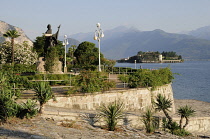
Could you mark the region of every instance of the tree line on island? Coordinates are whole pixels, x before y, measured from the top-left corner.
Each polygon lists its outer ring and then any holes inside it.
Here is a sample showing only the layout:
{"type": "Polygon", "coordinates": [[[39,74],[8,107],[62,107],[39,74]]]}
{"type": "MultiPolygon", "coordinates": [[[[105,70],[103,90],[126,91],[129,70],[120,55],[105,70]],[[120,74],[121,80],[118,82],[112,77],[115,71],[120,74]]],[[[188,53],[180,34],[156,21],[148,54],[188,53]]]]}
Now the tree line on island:
{"type": "Polygon", "coordinates": [[[122,63],[159,63],[166,62],[164,63],[172,61],[173,62],[183,62],[182,56],[181,55],[177,55],[176,52],[171,51],[167,52],[163,51],[161,54],[159,51],[153,52],[145,52],[139,51],[137,54],[137,55],[126,58],[125,58],[118,60],[117,61],[117,62],[122,63]]]}

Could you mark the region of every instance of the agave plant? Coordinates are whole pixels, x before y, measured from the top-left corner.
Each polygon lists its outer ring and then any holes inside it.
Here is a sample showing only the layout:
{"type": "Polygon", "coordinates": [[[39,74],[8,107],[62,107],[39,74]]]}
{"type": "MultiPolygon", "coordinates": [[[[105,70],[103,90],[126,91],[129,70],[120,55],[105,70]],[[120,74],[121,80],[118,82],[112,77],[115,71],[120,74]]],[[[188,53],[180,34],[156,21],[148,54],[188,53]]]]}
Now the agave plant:
{"type": "Polygon", "coordinates": [[[17,114],[17,118],[18,117],[22,119],[25,117],[28,119],[29,118],[31,118],[37,114],[38,110],[36,107],[36,102],[30,99],[29,98],[26,102],[19,105],[19,110],[17,114]]]}
{"type": "Polygon", "coordinates": [[[105,120],[109,131],[114,131],[116,129],[116,125],[117,125],[119,119],[123,117],[124,105],[122,102],[118,101],[114,101],[114,102],[107,104],[109,105],[102,104],[102,106],[100,108],[100,112],[101,118],[102,116],[105,120]]]}
{"type": "Polygon", "coordinates": [[[39,113],[41,113],[39,114],[43,113],[43,107],[46,102],[51,99],[55,97],[54,96],[50,86],[48,82],[37,82],[34,87],[36,93],[35,96],[36,96],[38,101],[39,101],[40,105],[39,113]]]}

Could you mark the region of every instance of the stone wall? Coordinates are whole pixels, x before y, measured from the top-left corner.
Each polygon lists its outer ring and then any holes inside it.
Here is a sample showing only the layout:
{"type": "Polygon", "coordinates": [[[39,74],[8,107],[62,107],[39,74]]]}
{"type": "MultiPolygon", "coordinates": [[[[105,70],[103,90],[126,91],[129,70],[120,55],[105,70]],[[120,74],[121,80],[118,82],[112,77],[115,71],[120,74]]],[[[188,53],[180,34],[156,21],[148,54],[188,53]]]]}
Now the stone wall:
{"type": "MultiPolygon", "coordinates": [[[[186,130],[192,132],[208,132],[209,134],[210,130],[210,117],[190,117],[189,120],[189,122],[187,126],[186,125],[186,130]]],[[[173,120],[177,122],[178,123],[179,123],[180,117],[178,118],[173,118],[173,120]]],[[[185,124],[185,119],[183,119],[183,124],[185,124]]]]}
{"type": "Polygon", "coordinates": [[[159,93],[164,95],[168,98],[172,100],[172,112],[175,112],[175,109],[173,95],[173,91],[171,85],[172,84],[168,84],[158,88],[154,91],[150,91],[150,88],[126,89],[128,90],[117,90],[107,91],[102,93],[96,92],[98,93],[89,93],[80,95],[76,95],[68,97],[56,97],[56,101],[52,100],[48,101],[47,105],[58,107],[62,107],[66,108],[75,109],[80,110],[78,109],[89,110],[95,110],[103,103],[107,104],[116,100],[119,100],[123,102],[125,106],[125,110],[133,111],[142,110],[140,111],[145,111],[147,107],[151,107],[152,102],[151,104],[153,98],[159,93]]]}

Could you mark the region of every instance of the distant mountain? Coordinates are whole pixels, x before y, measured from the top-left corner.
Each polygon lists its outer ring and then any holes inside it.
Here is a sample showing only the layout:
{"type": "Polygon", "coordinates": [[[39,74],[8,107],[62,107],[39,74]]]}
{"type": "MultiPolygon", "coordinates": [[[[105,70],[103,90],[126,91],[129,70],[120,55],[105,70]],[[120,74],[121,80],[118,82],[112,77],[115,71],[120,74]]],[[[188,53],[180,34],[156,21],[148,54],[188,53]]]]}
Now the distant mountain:
{"type": "MultiPolygon", "coordinates": [[[[136,55],[138,51],[160,51],[158,52],[167,51],[173,51],[180,55],[185,59],[210,59],[210,42],[209,40],[201,39],[198,38],[190,35],[181,34],[177,34],[164,32],[164,31],[159,29],[152,31],[140,31],[137,29],[120,26],[120,27],[105,31],[105,33],[104,31],[105,37],[101,39],[101,50],[105,57],[111,59],[118,59],[125,58],[131,56],[136,55]]],[[[71,35],[71,38],[74,38],[82,42],[83,41],[89,41],[94,43],[98,46],[97,41],[93,40],[94,32],[90,33],[86,33],[71,35]]]]}
{"type": "Polygon", "coordinates": [[[188,34],[194,36],[198,38],[210,40],[210,26],[204,26],[206,27],[202,27],[195,30],[189,32],[188,34]]]}
{"type": "Polygon", "coordinates": [[[72,46],[73,45],[74,45],[78,46],[80,43],[78,40],[70,38],[68,38],[68,42],[69,44],[67,46],[67,51],[68,49],[68,48],[72,46]]]}
{"type": "Polygon", "coordinates": [[[4,42],[5,41],[10,41],[9,38],[4,38],[3,35],[5,33],[9,30],[15,30],[21,35],[13,41],[16,43],[21,43],[25,41],[28,41],[29,45],[32,46],[33,46],[33,44],[31,40],[26,36],[23,30],[19,28],[9,24],[3,21],[0,21],[0,43],[4,42]]]}

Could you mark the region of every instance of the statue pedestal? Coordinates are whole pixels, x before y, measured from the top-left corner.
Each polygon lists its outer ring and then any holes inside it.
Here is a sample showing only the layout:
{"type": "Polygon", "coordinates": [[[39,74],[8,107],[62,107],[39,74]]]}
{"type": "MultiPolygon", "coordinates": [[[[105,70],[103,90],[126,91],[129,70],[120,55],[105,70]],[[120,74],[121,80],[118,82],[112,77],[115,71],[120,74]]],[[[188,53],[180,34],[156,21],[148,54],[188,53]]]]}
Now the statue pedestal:
{"type": "Polygon", "coordinates": [[[38,72],[42,73],[46,73],[44,66],[45,64],[44,57],[39,57],[39,59],[36,63],[37,69],[38,72]]]}
{"type": "Polygon", "coordinates": [[[62,62],[58,60],[57,60],[52,68],[52,69],[51,73],[56,74],[63,74],[62,69],[62,62]]]}
{"type": "MultiPolygon", "coordinates": [[[[62,69],[62,62],[58,60],[58,62],[57,60],[52,68],[52,71],[49,73],[56,74],[63,74],[62,69]]],[[[45,67],[45,64],[44,57],[39,57],[39,59],[36,63],[37,67],[37,71],[41,73],[46,73],[45,69],[44,65],[45,67]]],[[[66,71],[67,73],[67,69],[66,67],[66,71]]]]}

